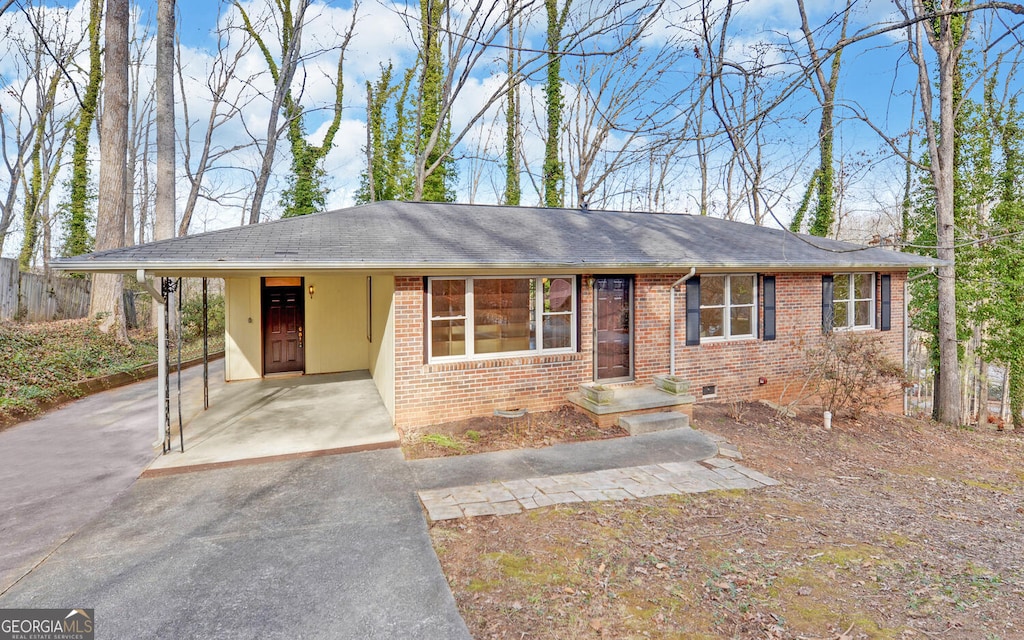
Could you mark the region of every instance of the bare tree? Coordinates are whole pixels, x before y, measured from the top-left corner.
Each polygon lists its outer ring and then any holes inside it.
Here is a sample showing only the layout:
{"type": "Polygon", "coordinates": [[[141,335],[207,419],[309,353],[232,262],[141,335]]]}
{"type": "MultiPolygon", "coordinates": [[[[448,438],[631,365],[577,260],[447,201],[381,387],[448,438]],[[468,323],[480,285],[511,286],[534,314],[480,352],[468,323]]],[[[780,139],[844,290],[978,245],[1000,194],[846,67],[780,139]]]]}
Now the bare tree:
{"type": "MultiPolygon", "coordinates": [[[[0,204],[0,251],[1,251],[17,211],[19,191],[22,185],[22,179],[29,155],[34,143],[38,114],[23,103],[19,103],[17,111],[5,110],[0,102],[0,149],[4,162],[6,183],[4,196],[0,204]]],[[[34,80],[35,72],[25,69],[26,73],[19,74],[22,78],[20,87],[10,89],[22,95],[28,95],[30,86],[34,80]]],[[[15,39],[7,38],[4,43],[15,65],[27,57],[17,54],[15,39]]],[[[27,60],[33,60],[32,56],[28,55],[27,60]]]]}
{"type": "Polygon", "coordinates": [[[634,166],[646,164],[671,139],[660,134],[676,127],[676,121],[683,119],[689,109],[680,107],[685,90],[665,90],[664,77],[677,67],[685,51],[682,44],[669,39],[655,49],[641,46],[638,34],[629,31],[613,36],[623,43],[614,54],[599,58],[581,57],[573,59],[567,77],[576,87],[568,112],[568,161],[576,204],[593,205],[602,201],[598,194],[604,193],[606,198],[641,188],[631,179],[634,166]],[[609,188],[613,180],[620,183],[618,187],[609,188]]]}
{"type": "Polygon", "coordinates": [[[197,154],[193,131],[200,120],[190,118],[189,95],[185,85],[185,74],[180,65],[181,55],[178,56],[178,77],[181,84],[181,102],[185,129],[180,136],[183,170],[190,186],[184,205],[177,232],[179,237],[187,235],[200,197],[218,204],[220,195],[210,191],[206,174],[217,169],[222,160],[250,147],[252,143],[223,146],[216,143],[216,135],[218,130],[238,117],[251,102],[240,97],[232,99],[231,88],[234,84],[250,84],[256,80],[254,76],[239,78],[240,66],[252,49],[253,41],[247,38],[238,48],[233,48],[231,40],[232,28],[218,29],[217,54],[211,65],[205,84],[210,105],[197,154]]]}
{"type": "Polygon", "coordinates": [[[155,84],[147,82],[142,75],[153,40],[150,31],[151,23],[142,25],[134,24],[131,42],[131,59],[129,67],[130,93],[127,171],[125,241],[126,246],[132,244],[145,242],[145,229],[148,219],[150,187],[149,154],[153,124],[153,115],[155,84]],[[135,215],[137,209],[140,215],[135,215]]]}
{"type": "MultiPolygon", "coordinates": [[[[807,186],[808,192],[817,190],[817,208],[809,229],[812,235],[829,236],[833,230],[833,224],[836,218],[835,191],[834,148],[835,129],[834,125],[835,95],[840,77],[842,50],[836,51],[832,56],[827,79],[824,70],[825,62],[816,46],[814,33],[809,22],[804,0],[797,0],[801,21],[801,27],[810,60],[812,89],[821,106],[818,143],[820,162],[807,186]]],[[[845,40],[851,14],[852,0],[847,0],[841,15],[840,41],[845,40]]],[[[797,216],[794,220],[794,231],[800,231],[801,220],[797,216]]]]}
{"type": "Polygon", "coordinates": [[[252,204],[250,225],[258,220],[279,137],[286,131],[292,157],[289,185],[282,197],[285,216],[309,214],[322,207],[325,196],[322,180],[322,162],[332,147],[334,138],[340,126],[343,107],[343,77],[345,53],[354,32],[359,2],[352,3],[351,22],[341,36],[342,42],[336,47],[338,58],[335,75],[327,80],[334,84],[334,94],[330,109],[332,118],[320,145],[311,144],[306,137],[302,88],[305,84],[304,61],[324,53],[320,51],[302,53],[303,32],[307,22],[306,14],[311,4],[310,0],[299,0],[293,9],[291,0],[276,2],[273,15],[264,17],[261,27],[255,23],[237,0],[233,3],[242,17],[245,31],[260,50],[275,84],[261,168],[252,204]],[[263,34],[267,31],[276,35],[280,58],[276,58],[263,34]],[[301,77],[299,91],[292,89],[298,73],[301,77]],[[278,127],[278,112],[285,121],[278,127]]]}
{"type": "MultiPolygon", "coordinates": [[[[296,6],[292,7],[290,0],[285,0],[281,7],[286,20],[281,33],[282,44],[280,61],[275,61],[268,49],[265,54],[274,82],[274,90],[271,97],[265,136],[261,153],[261,165],[256,177],[253,193],[249,208],[248,224],[255,224],[259,221],[266,192],[272,171],[278,143],[289,123],[279,124],[282,108],[291,91],[292,83],[301,60],[301,49],[302,35],[306,22],[305,15],[311,0],[298,0],[296,6]]],[[[244,22],[244,30],[250,34],[257,34],[265,28],[269,28],[269,24],[265,22],[258,27],[236,0],[235,6],[241,14],[244,22]]]]}

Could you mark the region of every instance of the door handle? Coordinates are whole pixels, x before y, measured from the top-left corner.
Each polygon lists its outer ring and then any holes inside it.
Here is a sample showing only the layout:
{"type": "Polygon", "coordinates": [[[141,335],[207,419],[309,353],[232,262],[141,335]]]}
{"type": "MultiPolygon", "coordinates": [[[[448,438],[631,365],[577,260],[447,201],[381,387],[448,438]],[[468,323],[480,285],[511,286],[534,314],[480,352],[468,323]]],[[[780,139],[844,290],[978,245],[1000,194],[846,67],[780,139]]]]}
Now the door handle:
{"type": "Polygon", "coordinates": [[[303,328],[300,326],[298,329],[298,347],[302,349],[303,343],[303,328]]]}

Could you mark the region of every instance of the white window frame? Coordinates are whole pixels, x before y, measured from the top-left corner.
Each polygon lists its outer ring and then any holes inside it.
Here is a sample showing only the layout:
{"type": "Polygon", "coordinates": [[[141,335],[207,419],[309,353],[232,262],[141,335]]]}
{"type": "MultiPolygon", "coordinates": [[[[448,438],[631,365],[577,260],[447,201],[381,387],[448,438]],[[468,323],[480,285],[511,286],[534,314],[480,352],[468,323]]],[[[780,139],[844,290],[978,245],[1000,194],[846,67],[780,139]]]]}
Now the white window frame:
{"type": "Polygon", "coordinates": [[[877,305],[876,276],[875,272],[845,272],[833,274],[833,299],[832,303],[833,321],[833,330],[840,331],[861,331],[875,329],[876,303],[877,305]],[[855,298],[854,276],[870,276],[871,284],[870,288],[871,294],[870,298],[855,298]],[[867,324],[859,325],[855,324],[856,316],[855,312],[856,302],[870,302],[869,319],[867,324]],[[837,299],[835,295],[835,282],[840,278],[847,278],[848,297],[842,300],[837,299]],[[847,308],[847,317],[844,324],[837,326],[835,322],[835,307],[837,302],[845,303],[847,308]]]}
{"type": "Polygon", "coordinates": [[[756,273],[737,273],[735,274],[706,274],[702,276],[701,287],[701,295],[702,299],[700,307],[701,313],[706,309],[722,309],[723,317],[723,334],[719,336],[700,336],[701,343],[707,341],[746,340],[752,340],[757,338],[759,322],[758,309],[758,278],[756,273]],[[751,304],[733,305],[731,301],[731,282],[733,277],[751,278],[753,282],[752,299],[751,304]],[[724,297],[722,305],[703,305],[704,285],[704,280],[711,277],[724,277],[724,297]],[[731,309],[738,308],[751,307],[751,334],[732,335],[731,309]]]}
{"type": "Polygon", "coordinates": [[[576,352],[578,328],[577,289],[576,275],[499,275],[497,276],[444,276],[428,277],[427,282],[426,345],[428,356],[428,363],[437,363],[472,360],[486,360],[529,355],[568,353],[576,352]],[[529,320],[534,328],[534,348],[529,350],[509,351],[479,354],[475,354],[475,318],[474,281],[490,279],[521,279],[534,281],[534,316],[529,320]],[[433,346],[433,321],[451,319],[465,319],[465,355],[435,357],[432,352],[433,346]],[[450,281],[458,280],[466,282],[465,315],[454,317],[433,317],[433,281],[450,281]],[[544,296],[543,279],[569,279],[571,283],[571,298],[570,311],[562,312],[544,312],[544,296]],[[543,321],[545,317],[564,315],[570,316],[570,347],[544,348],[543,321]]]}

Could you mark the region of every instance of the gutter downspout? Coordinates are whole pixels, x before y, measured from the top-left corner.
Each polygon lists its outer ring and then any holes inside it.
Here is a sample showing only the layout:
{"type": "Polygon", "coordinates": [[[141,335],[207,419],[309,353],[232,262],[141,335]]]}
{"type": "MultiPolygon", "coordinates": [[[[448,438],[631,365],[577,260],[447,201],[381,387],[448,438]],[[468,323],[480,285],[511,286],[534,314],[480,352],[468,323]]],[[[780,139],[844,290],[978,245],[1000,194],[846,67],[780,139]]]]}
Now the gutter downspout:
{"type": "Polygon", "coordinates": [[[166,413],[166,395],[165,382],[167,375],[167,341],[165,315],[166,317],[166,301],[163,296],[146,277],[145,269],[137,269],[136,278],[139,283],[151,296],[153,300],[157,305],[158,315],[158,411],[157,438],[153,446],[158,446],[162,444],[165,436],[166,413]]]}
{"type": "Polygon", "coordinates": [[[675,376],[676,350],[676,333],[675,310],[675,293],[678,287],[693,277],[696,273],[696,267],[691,267],[690,271],[684,276],[671,285],[670,290],[670,375],[675,376]]]}

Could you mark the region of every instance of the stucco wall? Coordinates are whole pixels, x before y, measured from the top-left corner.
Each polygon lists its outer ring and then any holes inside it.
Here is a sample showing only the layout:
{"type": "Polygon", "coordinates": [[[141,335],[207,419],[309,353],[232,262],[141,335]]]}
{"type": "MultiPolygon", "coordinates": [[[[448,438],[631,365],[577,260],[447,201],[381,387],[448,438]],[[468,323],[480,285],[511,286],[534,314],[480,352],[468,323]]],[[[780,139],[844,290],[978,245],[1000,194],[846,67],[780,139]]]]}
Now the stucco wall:
{"type": "MultiPolygon", "coordinates": [[[[371,346],[367,336],[367,303],[366,276],[334,275],[305,276],[304,292],[305,324],[304,328],[305,352],[305,372],[311,374],[366,369],[370,366],[371,346]],[[309,285],[314,285],[315,292],[311,299],[308,293],[309,285]]],[[[228,381],[258,378],[262,376],[262,353],[261,278],[257,277],[225,278],[226,316],[225,376],[228,381]]]]}
{"type": "Polygon", "coordinates": [[[305,295],[305,370],[307,374],[313,374],[368,369],[370,360],[367,333],[367,291],[366,276],[316,274],[306,276],[304,281],[305,295]],[[314,286],[314,294],[311,298],[307,289],[314,286]]]}
{"type": "Polygon", "coordinates": [[[225,348],[225,378],[229,381],[257,378],[262,376],[261,315],[261,301],[260,278],[256,277],[246,278],[225,278],[225,319],[226,325],[225,348]]]}

